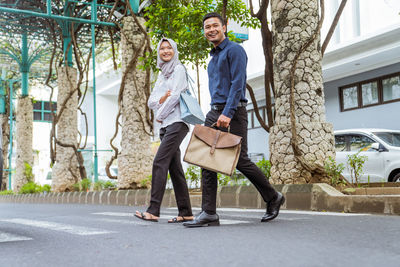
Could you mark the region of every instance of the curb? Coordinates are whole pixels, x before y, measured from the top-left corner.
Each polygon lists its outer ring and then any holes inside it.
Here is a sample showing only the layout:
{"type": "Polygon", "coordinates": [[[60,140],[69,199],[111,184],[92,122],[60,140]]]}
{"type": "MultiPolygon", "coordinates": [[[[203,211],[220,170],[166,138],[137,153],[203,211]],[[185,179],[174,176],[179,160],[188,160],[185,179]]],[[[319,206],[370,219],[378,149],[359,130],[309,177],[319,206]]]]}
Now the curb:
{"type": "MultiPolygon", "coordinates": [[[[361,213],[368,213],[392,215],[400,215],[400,195],[345,195],[329,185],[321,183],[312,184],[273,185],[275,189],[283,193],[286,199],[282,209],[299,210],[361,213]]],[[[149,204],[151,191],[148,189],[139,189],[136,190],[102,191],[98,192],[71,192],[39,194],[13,195],[8,195],[0,196],[0,203],[41,203],[64,204],[87,204],[110,205],[145,206],[149,204]]],[[[265,209],[265,204],[260,195],[253,185],[249,186],[240,185],[236,186],[226,186],[218,188],[217,197],[217,207],[246,208],[250,208],[265,209]]],[[[162,207],[176,207],[174,191],[170,189],[166,189],[162,203],[162,207]]],[[[190,195],[192,207],[201,207],[201,194],[194,193],[190,195]]]]}

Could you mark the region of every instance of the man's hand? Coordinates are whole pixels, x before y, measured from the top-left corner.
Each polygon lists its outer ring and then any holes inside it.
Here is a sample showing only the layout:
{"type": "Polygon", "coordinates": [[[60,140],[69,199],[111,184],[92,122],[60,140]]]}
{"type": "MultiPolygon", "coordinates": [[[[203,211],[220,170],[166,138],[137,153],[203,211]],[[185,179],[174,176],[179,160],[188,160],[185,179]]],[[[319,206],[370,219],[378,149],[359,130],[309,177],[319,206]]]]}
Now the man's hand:
{"type": "Polygon", "coordinates": [[[222,114],[221,114],[218,119],[217,122],[217,127],[221,127],[228,128],[231,120],[232,119],[228,117],[222,114]]]}
{"type": "Polygon", "coordinates": [[[159,104],[163,104],[166,100],[171,94],[171,90],[168,90],[165,94],[165,95],[160,98],[159,103],[159,104]]]}

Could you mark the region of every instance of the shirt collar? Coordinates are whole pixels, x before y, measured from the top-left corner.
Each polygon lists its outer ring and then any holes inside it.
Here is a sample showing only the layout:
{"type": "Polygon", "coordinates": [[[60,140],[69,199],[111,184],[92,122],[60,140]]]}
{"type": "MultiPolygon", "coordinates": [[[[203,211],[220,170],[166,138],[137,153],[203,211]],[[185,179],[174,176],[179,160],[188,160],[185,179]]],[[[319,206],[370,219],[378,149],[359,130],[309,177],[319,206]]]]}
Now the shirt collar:
{"type": "Polygon", "coordinates": [[[227,45],[229,41],[229,38],[227,37],[216,47],[212,48],[211,52],[210,50],[210,55],[213,56],[217,51],[217,50],[219,51],[224,49],[227,45]]]}

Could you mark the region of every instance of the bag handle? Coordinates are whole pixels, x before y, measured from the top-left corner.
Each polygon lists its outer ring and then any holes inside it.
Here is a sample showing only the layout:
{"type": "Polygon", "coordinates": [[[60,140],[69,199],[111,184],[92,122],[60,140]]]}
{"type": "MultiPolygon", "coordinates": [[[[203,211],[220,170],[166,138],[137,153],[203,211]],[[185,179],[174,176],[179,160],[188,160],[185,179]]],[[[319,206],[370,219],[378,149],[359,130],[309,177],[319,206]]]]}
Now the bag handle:
{"type": "MultiPolygon", "coordinates": [[[[215,122],[209,127],[214,128],[219,128],[216,126],[217,122],[215,122]]],[[[230,125],[225,129],[227,129],[230,134],[230,125]]]]}

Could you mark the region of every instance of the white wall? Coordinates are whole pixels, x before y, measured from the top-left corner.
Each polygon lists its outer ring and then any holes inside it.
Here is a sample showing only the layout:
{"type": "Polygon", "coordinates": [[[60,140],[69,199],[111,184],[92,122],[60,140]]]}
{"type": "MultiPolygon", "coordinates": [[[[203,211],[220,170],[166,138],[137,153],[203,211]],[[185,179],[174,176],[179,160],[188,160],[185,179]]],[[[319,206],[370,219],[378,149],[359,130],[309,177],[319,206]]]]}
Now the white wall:
{"type": "Polygon", "coordinates": [[[337,80],[325,83],[324,85],[325,89],[325,97],[326,115],[327,121],[333,124],[335,130],[354,128],[380,128],[400,130],[400,118],[399,114],[400,106],[400,102],[396,102],[364,108],[344,112],[340,112],[339,99],[339,87],[349,84],[361,81],[375,78],[381,76],[394,73],[400,71],[400,63],[382,68],[337,80]]]}

